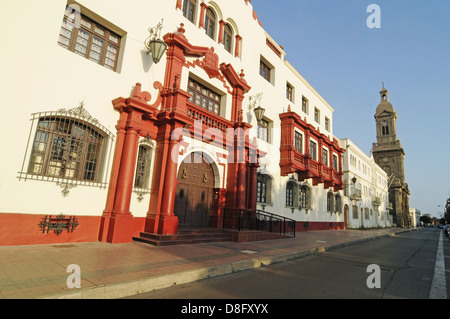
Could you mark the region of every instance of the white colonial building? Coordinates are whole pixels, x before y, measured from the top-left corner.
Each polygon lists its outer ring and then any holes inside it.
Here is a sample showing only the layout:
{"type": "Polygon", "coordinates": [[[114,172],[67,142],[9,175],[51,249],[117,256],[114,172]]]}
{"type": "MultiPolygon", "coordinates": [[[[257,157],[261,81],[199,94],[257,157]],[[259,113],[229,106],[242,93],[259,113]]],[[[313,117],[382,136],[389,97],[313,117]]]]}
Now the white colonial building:
{"type": "Polygon", "coordinates": [[[367,228],[392,227],[392,217],[389,213],[388,190],[388,177],[385,171],[380,168],[375,162],[372,156],[367,155],[349,139],[340,139],[340,146],[346,149],[344,156],[344,201],[345,223],[347,228],[367,228]]]}
{"type": "Polygon", "coordinates": [[[0,158],[0,245],[102,241],[114,243],[129,242],[143,233],[162,235],[177,234],[180,226],[224,228],[224,211],[252,212],[263,211],[292,219],[296,230],[335,229],[362,227],[391,226],[386,213],[386,176],[373,162],[348,140],[338,141],[333,134],[333,109],[286,59],[286,52],[263,28],[250,0],[136,0],[131,3],[117,0],[56,0],[52,1],[5,1],[0,4],[1,41],[5,44],[0,60],[2,73],[0,89],[4,122],[0,129],[1,144],[8,154],[0,158]],[[352,203],[346,193],[354,175],[361,199],[352,203]]]}

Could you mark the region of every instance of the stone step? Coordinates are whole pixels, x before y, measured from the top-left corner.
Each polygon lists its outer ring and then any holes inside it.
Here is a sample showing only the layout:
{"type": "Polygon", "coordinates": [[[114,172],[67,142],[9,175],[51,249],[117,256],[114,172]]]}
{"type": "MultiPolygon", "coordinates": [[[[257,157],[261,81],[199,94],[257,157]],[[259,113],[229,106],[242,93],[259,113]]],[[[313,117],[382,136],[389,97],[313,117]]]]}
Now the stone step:
{"type": "Polygon", "coordinates": [[[231,235],[228,233],[220,229],[204,228],[180,228],[179,233],[175,235],[163,235],[141,232],[139,237],[133,237],[133,240],[151,244],[157,246],[179,245],[186,244],[192,244],[214,242],[227,241],[231,241],[231,235]]]}

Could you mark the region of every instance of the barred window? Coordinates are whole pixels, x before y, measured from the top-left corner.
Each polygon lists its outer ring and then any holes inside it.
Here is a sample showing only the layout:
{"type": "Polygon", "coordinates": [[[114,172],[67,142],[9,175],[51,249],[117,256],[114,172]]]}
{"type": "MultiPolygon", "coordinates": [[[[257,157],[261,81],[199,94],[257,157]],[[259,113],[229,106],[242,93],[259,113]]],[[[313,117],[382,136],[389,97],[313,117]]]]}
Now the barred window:
{"type": "Polygon", "coordinates": [[[24,160],[18,178],[25,180],[30,179],[56,182],[57,184],[64,183],[70,183],[70,185],[80,185],[106,187],[107,183],[106,164],[110,158],[113,145],[114,135],[96,119],[92,117],[84,108],[84,104],[82,102],[79,107],[67,110],[63,109],[51,112],[41,112],[32,114],[30,131],[24,160]]]}
{"type": "Polygon", "coordinates": [[[288,183],[286,189],[286,206],[291,207],[295,206],[294,205],[294,184],[292,183],[288,183]]]}
{"type": "Polygon", "coordinates": [[[257,179],[257,202],[264,203],[266,203],[267,199],[266,195],[267,191],[267,180],[266,176],[258,174],[257,179]]]}
{"type": "Polygon", "coordinates": [[[307,186],[303,185],[300,188],[300,198],[299,196],[300,204],[300,208],[310,208],[310,190],[307,186]]]}
{"type": "Polygon", "coordinates": [[[334,197],[333,193],[329,192],[328,191],[327,198],[327,211],[333,211],[334,207],[334,197]]]}
{"type": "Polygon", "coordinates": [[[61,47],[65,48],[83,57],[112,70],[116,71],[121,40],[122,37],[112,31],[80,13],[80,23],[75,23],[73,17],[72,8],[68,6],[64,17],[60,32],[58,43],[61,47]]]}
{"type": "Polygon", "coordinates": [[[337,212],[341,212],[341,205],[342,207],[341,196],[338,194],[336,194],[335,197],[335,211],[337,212]]]}
{"type": "Polygon", "coordinates": [[[149,188],[150,171],[151,157],[151,150],[150,146],[144,145],[140,145],[139,148],[137,163],[135,179],[134,187],[138,188],[147,189],[149,188]]]}
{"type": "Polygon", "coordinates": [[[39,119],[28,168],[28,173],[30,174],[85,181],[99,181],[99,167],[102,160],[102,150],[104,139],[104,135],[95,129],[81,122],[61,117],[43,117],[39,119]]]}

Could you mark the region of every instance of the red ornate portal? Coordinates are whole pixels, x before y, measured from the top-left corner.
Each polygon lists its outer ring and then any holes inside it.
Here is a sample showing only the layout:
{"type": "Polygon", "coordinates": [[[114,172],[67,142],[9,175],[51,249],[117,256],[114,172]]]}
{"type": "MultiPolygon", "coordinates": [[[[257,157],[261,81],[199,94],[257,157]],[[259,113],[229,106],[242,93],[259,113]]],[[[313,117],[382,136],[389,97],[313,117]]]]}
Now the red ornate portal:
{"type": "Polygon", "coordinates": [[[133,231],[133,217],[130,211],[130,205],[139,139],[147,136],[156,141],[156,150],[154,163],[152,191],[145,224],[145,232],[164,235],[178,234],[179,219],[174,214],[174,209],[177,181],[178,156],[182,150],[180,140],[170,139],[174,131],[189,127],[190,135],[194,136],[194,114],[206,114],[215,123],[220,123],[222,132],[232,134],[231,138],[226,138],[221,146],[229,154],[233,154],[233,158],[228,158],[226,189],[214,189],[215,198],[214,205],[215,209],[214,224],[220,226],[220,213],[223,206],[256,209],[256,160],[249,160],[257,155],[257,146],[249,141],[246,131],[252,127],[242,121],[242,103],[244,96],[250,89],[244,78],[243,71],[239,76],[230,64],[219,64],[218,58],[212,49],[190,45],[184,34],[183,23],[177,32],[164,35],[164,41],[168,44],[167,59],[164,86],[155,81],[154,87],[160,91],[154,104],[148,105],[151,98],[150,93],[141,91],[141,86],[138,82],[130,98],[119,98],[113,101],[114,108],[119,111],[120,116],[117,126],[117,139],[107,200],[100,227],[99,240],[104,242],[117,243],[131,242],[133,231]],[[186,57],[204,57],[203,61],[197,64],[211,77],[218,77],[228,82],[232,96],[232,114],[230,122],[211,112],[206,111],[187,101],[191,95],[180,88],[180,80],[184,67],[190,66],[186,61],[186,57]]]}

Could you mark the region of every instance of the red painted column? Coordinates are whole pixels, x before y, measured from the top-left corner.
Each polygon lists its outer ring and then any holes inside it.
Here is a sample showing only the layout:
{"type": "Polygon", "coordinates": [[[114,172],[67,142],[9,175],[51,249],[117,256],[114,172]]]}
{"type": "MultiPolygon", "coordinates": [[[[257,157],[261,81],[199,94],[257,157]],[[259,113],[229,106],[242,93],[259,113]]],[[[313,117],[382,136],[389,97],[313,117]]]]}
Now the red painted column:
{"type": "Polygon", "coordinates": [[[250,164],[249,191],[249,207],[247,207],[251,210],[256,210],[257,208],[257,172],[258,164],[254,163],[250,164]]]}
{"type": "Polygon", "coordinates": [[[113,211],[114,214],[130,214],[130,206],[132,191],[138,149],[139,136],[138,129],[130,127],[126,132],[121,163],[117,184],[116,194],[113,211]]]}
{"type": "Polygon", "coordinates": [[[109,229],[107,236],[107,242],[114,243],[127,243],[132,241],[133,227],[133,217],[130,211],[130,206],[135,168],[138,149],[138,144],[139,138],[138,129],[129,127],[126,132],[123,149],[115,196],[113,210],[110,218],[109,229]]]}
{"type": "Polygon", "coordinates": [[[160,217],[158,228],[158,233],[163,235],[172,234],[177,234],[179,221],[177,216],[174,215],[174,207],[176,192],[177,180],[177,176],[179,140],[171,140],[169,144],[164,185],[164,190],[162,196],[162,201],[160,217]]]}
{"type": "Polygon", "coordinates": [[[243,38],[239,35],[236,35],[235,40],[236,38],[235,49],[235,57],[240,57],[240,43],[242,39],[243,38]]]}
{"type": "Polygon", "coordinates": [[[219,23],[219,28],[218,43],[224,44],[223,43],[224,27],[226,23],[224,20],[220,20],[219,23]]]}
{"type": "Polygon", "coordinates": [[[204,28],[205,24],[205,12],[207,7],[208,7],[206,3],[203,2],[200,4],[201,10],[199,22],[199,26],[200,28],[204,28]]]}
{"type": "Polygon", "coordinates": [[[117,132],[117,136],[111,173],[106,203],[102,216],[99,233],[98,240],[102,242],[106,242],[109,231],[109,226],[114,204],[118,176],[121,160],[122,155],[125,136],[125,121],[126,113],[121,112],[121,118],[116,126],[117,132]]]}

